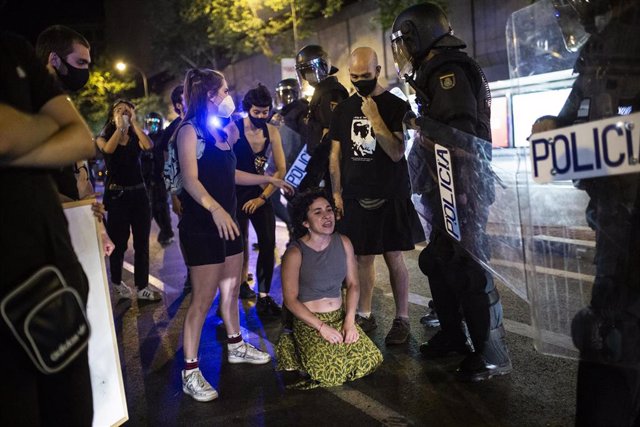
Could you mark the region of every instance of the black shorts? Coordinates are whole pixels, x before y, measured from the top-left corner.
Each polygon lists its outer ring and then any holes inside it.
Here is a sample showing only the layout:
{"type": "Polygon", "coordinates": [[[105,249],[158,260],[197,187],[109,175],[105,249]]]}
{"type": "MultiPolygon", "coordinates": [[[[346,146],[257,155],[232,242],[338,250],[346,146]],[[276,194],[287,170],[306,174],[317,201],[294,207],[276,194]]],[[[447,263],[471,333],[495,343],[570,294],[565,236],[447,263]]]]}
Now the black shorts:
{"type": "Polygon", "coordinates": [[[356,255],[375,255],[395,251],[406,251],[414,249],[414,244],[425,240],[424,233],[417,214],[411,200],[407,199],[388,199],[380,208],[368,210],[362,207],[356,199],[344,199],[344,217],[337,224],[338,231],[348,236],[352,243],[356,255]]]}
{"type": "Polygon", "coordinates": [[[243,251],[243,240],[240,235],[233,240],[226,240],[219,237],[217,231],[201,232],[194,232],[185,230],[180,227],[180,240],[184,253],[185,262],[187,266],[195,266],[224,263],[226,257],[238,254],[243,251]]]}

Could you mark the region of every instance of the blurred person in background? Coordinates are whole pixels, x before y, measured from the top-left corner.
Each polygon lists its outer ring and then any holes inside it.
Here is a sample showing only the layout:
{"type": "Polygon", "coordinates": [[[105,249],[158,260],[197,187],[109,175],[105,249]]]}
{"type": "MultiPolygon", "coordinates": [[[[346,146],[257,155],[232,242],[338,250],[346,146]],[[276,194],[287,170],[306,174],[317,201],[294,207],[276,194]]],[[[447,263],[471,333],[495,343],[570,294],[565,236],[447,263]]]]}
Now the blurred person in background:
{"type": "Polygon", "coordinates": [[[143,155],[149,152],[149,171],[145,180],[147,187],[151,204],[151,215],[160,229],[157,238],[158,243],[165,247],[172,243],[174,239],[168,202],[167,190],[165,184],[163,175],[165,159],[164,147],[160,143],[163,137],[163,127],[164,119],[158,112],[149,112],[145,118],[144,125],[145,131],[154,143],[153,150],[143,152],[143,155]]]}
{"type": "Polygon", "coordinates": [[[96,142],[105,157],[107,168],[104,201],[107,212],[107,230],[115,245],[115,249],[110,257],[110,272],[112,285],[121,298],[132,298],[133,294],[132,289],[121,279],[125,252],[127,250],[130,233],[133,233],[134,261],[134,280],[137,291],[137,296],[139,300],[160,301],[160,294],[149,286],[149,240],[151,219],[148,193],[143,180],[140,162],[140,153],[153,149],[153,142],[145,133],[136,120],[135,107],[130,101],[119,99],[109,109],[107,120],[96,142]]]}
{"type": "MultiPolygon", "coordinates": [[[[177,116],[167,127],[163,132],[159,141],[158,148],[162,149],[165,162],[167,161],[168,157],[169,144],[175,144],[176,132],[185,115],[186,110],[186,106],[183,94],[184,92],[184,85],[178,85],[173,88],[170,97],[172,106],[177,116]]],[[[179,219],[182,217],[182,207],[180,199],[176,193],[170,192],[172,211],[177,215],[179,219]]],[[[187,293],[191,291],[190,271],[187,267],[187,274],[183,286],[183,292],[187,293]]],[[[188,264],[182,242],[180,242],[180,248],[186,267],[188,264]]]]}

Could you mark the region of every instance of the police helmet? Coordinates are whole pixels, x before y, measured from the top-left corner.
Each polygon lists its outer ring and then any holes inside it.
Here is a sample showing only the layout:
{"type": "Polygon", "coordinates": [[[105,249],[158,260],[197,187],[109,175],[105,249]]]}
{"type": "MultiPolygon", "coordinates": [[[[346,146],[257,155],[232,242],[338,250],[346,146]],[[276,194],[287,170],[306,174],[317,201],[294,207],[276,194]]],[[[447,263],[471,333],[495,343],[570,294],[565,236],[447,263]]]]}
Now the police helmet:
{"type": "Polygon", "coordinates": [[[307,45],[300,50],[296,56],[296,63],[295,67],[300,85],[306,80],[310,85],[314,86],[332,74],[336,73],[339,70],[331,65],[327,54],[321,46],[317,45],[307,45]]]}
{"type": "Polygon", "coordinates": [[[428,54],[432,48],[466,48],[466,43],[453,35],[453,31],[445,14],[439,6],[431,3],[422,3],[408,7],[397,16],[393,24],[391,38],[394,60],[399,77],[411,76],[419,64],[428,54]]]}
{"type": "Polygon", "coordinates": [[[157,133],[161,131],[163,127],[163,116],[156,112],[150,112],[145,116],[144,123],[145,129],[147,132],[147,134],[153,134],[157,133]]]}
{"type": "Polygon", "coordinates": [[[597,32],[596,21],[596,17],[603,15],[610,11],[614,1],[610,0],[566,0],[569,5],[575,10],[579,17],[581,23],[586,31],[590,33],[594,33],[597,32]]]}
{"type": "Polygon", "coordinates": [[[276,96],[276,108],[281,109],[285,106],[293,102],[299,98],[300,94],[300,88],[297,80],[292,78],[288,78],[280,81],[276,86],[275,90],[276,96]]]}

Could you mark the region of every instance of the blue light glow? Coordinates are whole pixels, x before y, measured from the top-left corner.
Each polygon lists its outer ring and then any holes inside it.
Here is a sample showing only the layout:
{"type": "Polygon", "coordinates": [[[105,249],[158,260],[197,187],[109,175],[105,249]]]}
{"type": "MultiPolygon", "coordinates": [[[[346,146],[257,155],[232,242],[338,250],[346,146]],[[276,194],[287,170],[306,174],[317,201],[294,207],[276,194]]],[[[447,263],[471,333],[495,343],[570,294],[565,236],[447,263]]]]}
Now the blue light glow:
{"type": "Polygon", "coordinates": [[[214,115],[209,115],[207,119],[209,127],[210,126],[212,126],[219,129],[223,128],[223,124],[220,118],[214,115]]]}

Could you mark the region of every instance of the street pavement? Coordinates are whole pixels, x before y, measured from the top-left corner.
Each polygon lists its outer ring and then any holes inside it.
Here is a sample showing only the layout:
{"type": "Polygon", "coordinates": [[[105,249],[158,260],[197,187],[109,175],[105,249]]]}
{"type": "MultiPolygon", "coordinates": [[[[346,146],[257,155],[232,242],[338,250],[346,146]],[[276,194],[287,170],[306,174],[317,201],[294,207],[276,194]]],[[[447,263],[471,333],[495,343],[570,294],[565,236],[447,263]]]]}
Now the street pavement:
{"type": "MultiPolygon", "coordinates": [[[[512,374],[485,382],[469,384],[456,381],[454,373],[461,356],[428,361],[421,356],[418,346],[437,332],[420,324],[419,319],[425,312],[430,296],[427,281],[416,265],[420,249],[404,253],[410,276],[410,311],[411,337],[405,345],[385,346],[384,339],[394,317],[394,304],[387,272],[381,256],[376,259],[377,278],[373,306],[379,327],[369,335],[384,354],[384,363],[373,375],[339,387],[306,391],[285,389],[289,376],[275,371],[275,360],[265,365],[232,365],[226,362],[225,337],[220,318],[216,315],[217,299],[209,313],[201,339],[200,356],[201,370],[220,394],[219,399],[206,403],[197,402],[182,393],[180,375],[183,363],[182,324],[191,295],[183,293],[182,287],[186,272],[177,241],[164,249],[156,242],[157,228],[154,222],[152,228],[150,258],[151,283],[163,291],[163,302],[157,303],[121,300],[112,292],[113,308],[128,407],[130,426],[372,426],[565,426],[574,424],[577,361],[547,356],[535,352],[528,304],[498,281],[503,303],[508,342],[514,369],[512,374]]],[[[254,301],[240,300],[241,329],[245,339],[274,356],[274,347],[280,332],[279,319],[257,317],[254,301]]],[[[285,227],[277,226],[277,265],[271,293],[278,303],[282,302],[279,262],[288,238],[285,227]]],[[[124,280],[133,287],[133,254],[130,250],[126,255],[124,280]]],[[[251,250],[251,270],[255,264],[257,252],[251,250]]],[[[174,230],[178,220],[173,216],[174,230]]]]}

